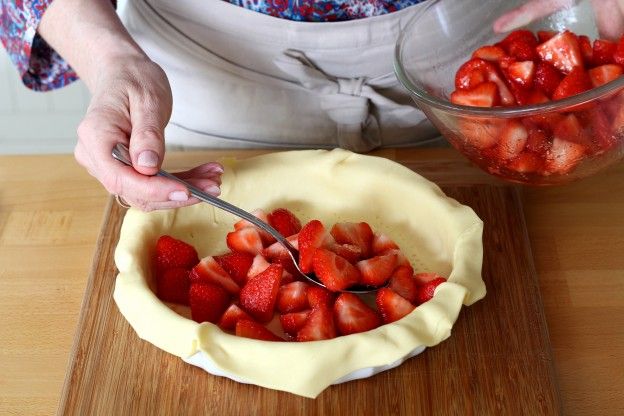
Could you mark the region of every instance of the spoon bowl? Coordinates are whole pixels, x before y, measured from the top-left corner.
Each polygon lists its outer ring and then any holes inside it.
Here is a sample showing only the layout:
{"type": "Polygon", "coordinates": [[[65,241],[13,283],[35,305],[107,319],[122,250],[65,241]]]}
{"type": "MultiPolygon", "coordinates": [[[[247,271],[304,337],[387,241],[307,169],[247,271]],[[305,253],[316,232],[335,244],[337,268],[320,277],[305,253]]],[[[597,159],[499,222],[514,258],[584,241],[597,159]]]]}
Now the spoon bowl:
{"type": "MultiPolygon", "coordinates": [[[[295,268],[299,275],[314,284],[326,288],[326,286],[312,273],[307,274],[301,271],[299,264],[299,251],[282,235],[270,225],[266,223],[252,214],[238,207],[202,191],[198,188],[168,172],[161,169],[155,174],[178,182],[184,185],[192,196],[215,207],[223,210],[243,219],[248,221],[268,233],[278,241],[287,251],[293,262],[295,268]]],[[[128,148],[122,143],[118,143],[112,150],[112,157],[130,167],[133,167],[128,148]]],[[[375,292],[385,286],[374,287],[374,286],[356,285],[341,291],[356,294],[362,294],[375,292]]]]}

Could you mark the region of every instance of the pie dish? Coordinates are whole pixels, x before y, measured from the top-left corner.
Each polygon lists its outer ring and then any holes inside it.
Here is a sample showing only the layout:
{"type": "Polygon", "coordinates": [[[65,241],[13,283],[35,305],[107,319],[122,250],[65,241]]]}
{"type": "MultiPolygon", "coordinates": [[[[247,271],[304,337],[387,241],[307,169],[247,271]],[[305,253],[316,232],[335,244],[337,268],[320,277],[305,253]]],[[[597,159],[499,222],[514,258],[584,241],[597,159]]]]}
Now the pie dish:
{"type": "Polygon", "coordinates": [[[485,286],[481,277],[483,224],[473,210],[444,195],[438,186],[403,166],[383,158],[357,154],[337,149],[281,152],[241,160],[231,159],[222,161],[225,167],[221,198],[248,210],[287,207],[303,220],[317,219],[329,223],[341,221],[364,221],[391,236],[417,271],[430,271],[448,277],[448,281],[438,287],[433,298],[399,321],[365,332],[322,341],[276,343],[237,337],[210,323],[199,324],[190,319],[187,308],[162,303],[156,296],[150,262],[155,243],[160,235],[167,234],[185,241],[197,248],[200,257],[227,252],[224,237],[237,218],[204,203],[181,209],[146,213],[131,208],[125,216],[115,254],[115,262],[119,271],[113,295],[119,309],[139,337],[172,354],[215,375],[225,376],[237,381],[289,392],[307,397],[315,397],[329,385],[369,376],[399,365],[405,360],[448,338],[462,305],[470,305],[485,296],[485,286]]]}

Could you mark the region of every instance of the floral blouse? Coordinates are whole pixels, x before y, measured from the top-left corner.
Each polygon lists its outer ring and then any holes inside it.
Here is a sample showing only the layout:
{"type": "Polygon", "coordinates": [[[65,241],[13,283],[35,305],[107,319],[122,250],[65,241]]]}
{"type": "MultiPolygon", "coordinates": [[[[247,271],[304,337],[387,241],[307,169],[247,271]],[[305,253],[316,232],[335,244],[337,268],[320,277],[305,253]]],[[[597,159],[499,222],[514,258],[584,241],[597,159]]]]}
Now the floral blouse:
{"type": "MultiPolygon", "coordinates": [[[[37,34],[36,30],[44,12],[53,0],[0,0],[0,40],[20,74],[23,82],[28,88],[38,91],[47,91],[65,86],[78,78],[72,68],[37,34]]],[[[280,18],[302,21],[325,22],[351,20],[390,13],[418,3],[425,0],[224,0],[241,7],[280,18]]]]}

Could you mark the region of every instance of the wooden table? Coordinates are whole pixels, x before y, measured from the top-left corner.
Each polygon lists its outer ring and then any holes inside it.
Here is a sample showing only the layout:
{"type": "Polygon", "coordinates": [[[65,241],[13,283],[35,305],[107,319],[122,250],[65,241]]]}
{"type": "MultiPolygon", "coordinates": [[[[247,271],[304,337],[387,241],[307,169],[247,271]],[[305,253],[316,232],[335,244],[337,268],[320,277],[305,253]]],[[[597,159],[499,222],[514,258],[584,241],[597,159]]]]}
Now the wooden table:
{"type": "MultiPolygon", "coordinates": [[[[70,155],[49,156],[0,156],[0,367],[0,414],[50,415],[56,411],[85,286],[93,255],[107,195],[101,186],[76,164],[70,155]]],[[[624,252],[624,163],[592,178],[567,186],[555,188],[528,188],[524,190],[525,212],[556,362],[556,369],[565,414],[624,414],[624,252]]],[[[376,153],[404,163],[415,160],[434,160],[443,172],[446,163],[459,161],[462,157],[449,149],[385,151],[376,153]]],[[[174,171],[225,155],[249,156],[260,152],[254,151],[168,153],[166,167],[174,171]]],[[[496,181],[464,163],[461,172],[448,172],[449,181],[454,175],[470,175],[475,181],[488,182],[496,181]]]]}

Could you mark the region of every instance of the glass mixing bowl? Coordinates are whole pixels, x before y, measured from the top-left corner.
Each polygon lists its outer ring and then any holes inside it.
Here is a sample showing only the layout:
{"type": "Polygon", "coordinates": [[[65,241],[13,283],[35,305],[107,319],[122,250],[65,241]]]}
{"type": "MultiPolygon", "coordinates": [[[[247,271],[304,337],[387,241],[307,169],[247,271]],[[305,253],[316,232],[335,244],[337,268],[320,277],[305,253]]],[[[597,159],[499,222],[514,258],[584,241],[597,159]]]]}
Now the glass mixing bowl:
{"type": "MultiPolygon", "coordinates": [[[[501,15],[525,3],[524,1],[468,0],[429,0],[402,31],[397,43],[395,54],[395,69],[398,79],[409,91],[416,104],[454,147],[485,171],[509,181],[537,185],[550,185],[563,183],[591,175],[624,157],[624,76],[599,87],[565,99],[527,106],[482,108],[457,105],[448,100],[454,88],[455,71],[481,46],[495,44],[509,33],[494,33],[493,24],[501,15]],[[520,123],[524,126],[538,126],[543,135],[542,149],[523,149],[522,159],[506,160],[496,156],[501,130],[513,123],[520,123]],[[571,116],[582,121],[583,135],[597,146],[589,146],[570,160],[570,152],[579,148],[557,139],[551,124],[571,116]]],[[[600,37],[590,1],[584,0],[519,28],[534,31],[543,30],[558,31],[569,30],[579,35],[586,35],[592,40],[600,37]]]]}

